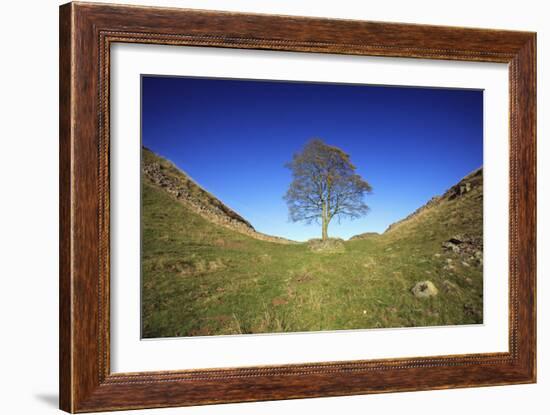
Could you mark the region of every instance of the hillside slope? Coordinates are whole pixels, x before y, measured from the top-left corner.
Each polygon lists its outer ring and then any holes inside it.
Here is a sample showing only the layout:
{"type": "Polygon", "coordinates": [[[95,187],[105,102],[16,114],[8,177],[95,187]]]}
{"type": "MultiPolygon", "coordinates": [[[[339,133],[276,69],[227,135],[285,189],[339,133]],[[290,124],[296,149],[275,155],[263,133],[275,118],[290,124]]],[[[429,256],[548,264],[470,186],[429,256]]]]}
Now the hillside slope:
{"type": "Polygon", "coordinates": [[[212,222],[258,239],[281,243],[295,243],[290,240],[257,232],[249,222],[214,196],[205,190],[186,174],[167,160],[157,155],[143,146],[142,151],[142,178],[145,183],[153,184],[163,189],[175,199],[184,204],[193,211],[212,222]]]}
{"type": "Polygon", "coordinates": [[[312,252],[306,244],[281,243],[278,239],[259,239],[249,223],[195,184],[187,184],[172,165],[144,149],[144,165],[142,189],[142,334],[145,338],[250,333],[289,332],[387,327],[406,327],[481,323],[483,318],[482,246],[480,242],[482,218],[482,172],[474,174],[471,184],[458,194],[447,193],[436,203],[392,227],[383,234],[346,241],[343,252],[328,254],[312,252]],[[412,292],[413,287],[428,279],[439,293],[431,298],[417,298],[412,292]],[[218,208],[232,220],[224,220],[203,211],[218,208]],[[163,175],[146,173],[146,169],[161,170],[163,175]],[[180,197],[186,191],[196,196],[180,197]]]}
{"type": "Polygon", "coordinates": [[[482,263],[483,243],[483,170],[480,168],[469,174],[458,183],[446,191],[443,195],[434,197],[427,203],[402,220],[394,223],[381,235],[381,240],[387,243],[397,243],[401,241],[411,241],[424,248],[433,250],[441,247],[445,250],[463,254],[465,261],[472,261],[482,263]]]}
{"type": "Polygon", "coordinates": [[[406,232],[413,232],[417,229],[418,225],[441,226],[445,227],[452,231],[455,227],[467,228],[469,233],[475,233],[477,237],[482,235],[482,227],[478,225],[482,224],[483,182],[483,169],[479,168],[465,177],[458,183],[450,188],[442,196],[436,196],[405,218],[390,225],[387,229],[385,233],[406,232]]]}

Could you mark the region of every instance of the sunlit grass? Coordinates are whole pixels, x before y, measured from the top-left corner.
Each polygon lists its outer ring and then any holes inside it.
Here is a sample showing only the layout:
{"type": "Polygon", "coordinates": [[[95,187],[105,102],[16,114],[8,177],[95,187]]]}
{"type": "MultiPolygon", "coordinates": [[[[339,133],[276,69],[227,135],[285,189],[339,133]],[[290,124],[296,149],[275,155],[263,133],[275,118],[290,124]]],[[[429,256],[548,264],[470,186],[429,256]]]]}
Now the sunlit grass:
{"type": "Polygon", "coordinates": [[[345,252],[324,254],[311,251],[306,244],[287,245],[257,240],[208,221],[190,210],[162,190],[144,180],[142,210],[143,231],[142,252],[142,320],[144,337],[162,337],[308,331],[469,324],[482,322],[482,267],[442,249],[441,243],[456,233],[482,235],[482,208],[480,190],[461,198],[444,202],[388,233],[344,242],[345,252]],[[418,299],[411,294],[415,282],[429,280],[437,286],[439,294],[433,298],[418,299]],[[452,270],[444,268],[450,263],[454,266],[452,270]]]}

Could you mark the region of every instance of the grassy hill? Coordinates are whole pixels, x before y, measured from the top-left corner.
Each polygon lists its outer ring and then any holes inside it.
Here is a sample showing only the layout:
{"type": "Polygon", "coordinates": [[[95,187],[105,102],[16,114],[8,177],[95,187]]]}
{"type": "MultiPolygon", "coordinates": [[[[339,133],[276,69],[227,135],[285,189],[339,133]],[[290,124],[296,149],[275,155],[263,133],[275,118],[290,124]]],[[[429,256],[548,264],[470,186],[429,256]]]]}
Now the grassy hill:
{"type": "Polygon", "coordinates": [[[392,225],[384,234],[367,234],[341,242],[343,248],[329,253],[312,249],[309,243],[298,243],[258,233],[247,221],[203,189],[167,161],[144,149],[142,165],[142,337],[161,337],[349,329],[482,323],[482,170],[478,170],[404,220],[392,225]],[[411,292],[416,283],[431,281],[438,291],[437,295],[420,299],[411,292]]]}

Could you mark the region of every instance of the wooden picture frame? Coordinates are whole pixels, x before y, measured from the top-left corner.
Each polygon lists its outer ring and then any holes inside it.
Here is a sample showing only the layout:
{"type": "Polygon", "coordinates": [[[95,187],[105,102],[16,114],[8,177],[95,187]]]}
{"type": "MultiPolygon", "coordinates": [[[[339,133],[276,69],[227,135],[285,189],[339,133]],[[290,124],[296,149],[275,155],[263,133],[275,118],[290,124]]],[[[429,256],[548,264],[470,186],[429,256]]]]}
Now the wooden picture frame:
{"type": "Polygon", "coordinates": [[[79,3],[70,3],[60,7],[60,408],[69,412],[83,412],[328,396],[527,383],[536,380],[536,98],[536,34],[524,32],[248,14],[161,8],[79,3]],[[296,364],[276,366],[135,373],[110,373],[109,278],[110,257],[109,244],[109,79],[110,45],[117,42],[232,48],[507,63],[509,67],[510,142],[509,323],[509,352],[412,358],[296,364]]]}

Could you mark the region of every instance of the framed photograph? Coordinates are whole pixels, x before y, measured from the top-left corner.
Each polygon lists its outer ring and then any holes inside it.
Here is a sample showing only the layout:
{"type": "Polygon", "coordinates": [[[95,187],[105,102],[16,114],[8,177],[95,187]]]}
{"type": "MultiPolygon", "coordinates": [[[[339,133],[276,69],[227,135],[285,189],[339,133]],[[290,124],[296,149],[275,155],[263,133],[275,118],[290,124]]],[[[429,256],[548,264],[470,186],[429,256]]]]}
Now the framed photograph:
{"type": "Polygon", "coordinates": [[[69,413],[528,383],[536,382],[536,161],[536,34],[525,32],[82,3],[70,3],[60,7],[60,407],[69,413]]]}

